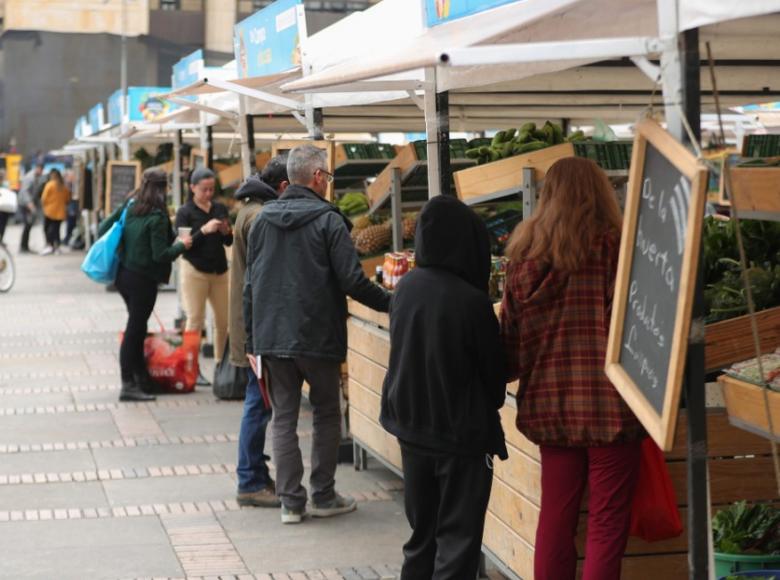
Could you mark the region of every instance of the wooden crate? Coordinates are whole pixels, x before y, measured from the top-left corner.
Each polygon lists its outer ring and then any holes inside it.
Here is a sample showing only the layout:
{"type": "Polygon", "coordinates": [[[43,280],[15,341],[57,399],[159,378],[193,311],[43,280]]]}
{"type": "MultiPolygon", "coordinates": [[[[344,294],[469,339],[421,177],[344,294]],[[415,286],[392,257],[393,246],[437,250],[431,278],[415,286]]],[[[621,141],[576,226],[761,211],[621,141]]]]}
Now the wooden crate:
{"type": "Polygon", "coordinates": [[[734,167],[730,171],[732,190],[732,203],[738,211],[755,212],[780,212],[780,167],[734,167]]]}
{"type": "Polygon", "coordinates": [[[565,143],[549,147],[540,150],[490,163],[469,168],[454,173],[454,179],[458,196],[462,201],[499,192],[518,190],[522,184],[522,172],[524,167],[533,167],[535,171],[535,180],[542,180],[550,166],[558,160],[562,158],[574,156],[574,147],[572,143],[565,143]]]}
{"type": "Polygon", "coordinates": [[[410,143],[400,148],[395,158],[391,160],[382,172],[377,177],[375,181],[368,186],[367,190],[370,206],[373,207],[382,201],[383,198],[389,193],[392,183],[392,173],[394,168],[400,168],[402,174],[409,170],[419,161],[414,144],[410,143]]]}
{"type": "MultiPolygon", "coordinates": [[[[740,380],[731,376],[723,375],[718,379],[723,389],[724,398],[731,423],[750,432],[770,438],[769,420],[767,416],[766,405],[767,399],[773,424],[775,441],[780,441],[780,393],[765,389],[757,385],[740,380]]],[[[765,473],[770,473],[772,468],[770,463],[765,473]]]]}
{"type": "MultiPolygon", "coordinates": [[[[755,357],[755,351],[753,343],[750,317],[747,315],[712,324],[706,326],[705,335],[705,349],[706,369],[711,370],[716,370],[724,368],[734,363],[755,357]]],[[[758,328],[761,340],[762,354],[774,351],[780,344],[780,306],[759,312],[756,316],[758,328]]]]}

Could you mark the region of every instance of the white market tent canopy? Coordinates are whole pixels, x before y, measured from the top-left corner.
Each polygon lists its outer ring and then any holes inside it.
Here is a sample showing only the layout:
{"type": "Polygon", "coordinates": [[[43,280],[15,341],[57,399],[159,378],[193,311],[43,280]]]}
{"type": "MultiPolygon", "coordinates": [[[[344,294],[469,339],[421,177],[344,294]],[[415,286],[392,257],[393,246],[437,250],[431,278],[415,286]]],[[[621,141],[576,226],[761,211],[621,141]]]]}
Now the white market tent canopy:
{"type": "MultiPolygon", "coordinates": [[[[337,91],[420,86],[425,80],[424,67],[436,67],[436,89],[450,91],[451,129],[500,128],[516,123],[516,119],[567,118],[588,121],[598,117],[612,122],[633,121],[650,100],[656,84],[624,57],[659,53],[661,47],[653,39],[659,36],[658,6],[656,0],[524,0],[430,28],[424,28],[421,2],[414,0],[384,0],[368,10],[349,16],[337,24],[354,30],[351,54],[325,55],[312,36],[302,48],[313,59],[311,74],[281,86],[285,91],[319,93],[337,91]]],[[[775,66],[774,56],[780,53],[779,16],[780,4],[777,0],[734,1],[680,0],[679,30],[700,26],[700,42],[712,45],[722,106],[731,107],[780,93],[780,68],[775,66]]],[[[708,71],[702,70],[702,109],[707,112],[715,111],[708,71]]],[[[404,103],[412,115],[421,115],[411,103],[404,103]]]]}

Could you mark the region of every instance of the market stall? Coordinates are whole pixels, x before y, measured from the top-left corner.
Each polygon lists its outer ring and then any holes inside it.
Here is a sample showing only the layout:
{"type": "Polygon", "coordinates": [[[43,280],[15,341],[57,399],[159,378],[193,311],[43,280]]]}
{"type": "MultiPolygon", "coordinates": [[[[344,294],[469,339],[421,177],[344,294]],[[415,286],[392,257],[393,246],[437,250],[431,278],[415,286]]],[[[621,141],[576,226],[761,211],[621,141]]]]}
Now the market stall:
{"type": "MultiPolygon", "coordinates": [[[[608,2],[512,2],[477,14],[456,16],[446,23],[427,22],[432,26],[410,31],[425,16],[419,3],[387,0],[378,6],[404,6],[419,13],[405,30],[394,29],[392,18],[372,26],[368,10],[364,15],[368,50],[348,63],[323,68],[282,88],[306,92],[354,90],[419,83],[424,93],[428,145],[430,195],[449,188],[448,123],[483,122],[480,129],[506,129],[509,114],[497,122],[491,113],[478,118],[452,114],[455,99],[487,106],[486,93],[500,103],[519,103],[512,113],[523,120],[535,119],[539,110],[557,109],[547,119],[636,119],[641,109],[655,102],[656,84],[662,77],[666,119],[672,133],[681,141],[685,133],[682,118],[689,114],[677,65],[682,57],[677,50],[677,35],[684,30],[700,27],[700,42],[711,41],[716,56],[716,75],[731,55],[740,55],[742,66],[718,77],[721,91],[736,101],[749,102],[751,91],[777,86],[778,69],[767,67],[748,79],[752,59],[756,64],[772,50],[767,23],[777,20],[778,3],[766,2],[742,6],[736,14],[724,3],[680,2],[679,12],[675,3],[636,2],[615,4],[608,2]],[[395,33],[409,41],[390,46],[381,42],[395,33]],[[764,13],[763,17],[731,22],[725,21],[764,13]],[[647,59],[661,54],[660,69],[647,59]],[[634,63],[610,60],[630,56],[634,63]]],[[[624,563],[624,578],[701,576],[707,568],[707,511],[739,499],[778,501],[778,490],[769,476],[772,462],[769,441],[732,427],[723,408],[708,410],[705,423],[700,420],[704,396],[703,376],[697,375],[696,395],[687,399],[693,411],[667,420],[667,460],[684,520],[695,524],[682,537],[654,544],[632,539],[624,563]],[[709,461],[710,497],[705,486],[709,461]]],[[[539,501],[539,453],[514,429],[511,387],[507,406],[502,412],[510,448],[510,461],[497,465],[485,536],[485,549],[511,577],[532,577],[533,545],[539,501]]],[[[388,319],[352,303],[349,335],[350,428],[357,446],[358,467],[364,464],[366,451],[396,471],[400,470],[399,446],[378,424],[379,396],[389,354],[388,319]]],[[[537,181],[557,157],[554,144],[528,159],[521,156],[488,162],[454,175],[460,197],[477,199],[532,188],[524,173],[530,172],[537,181]],[[507,164],[503,183],[484,185],[500,173],[498,164],[507,164]]],[[[749,321],[735,319],[707,329],[706,361],[710,370],[731,364],[735,349],[750,354],[749,321]]],[[[715,111],[714,86],[702,75],[702,97],[695,91],[694,113],[715,111]]],[[[764,313],[761,320],[767,336],[778,331],[771,314],[764,313]]],[[[609,170],[624,173],[629,168],[624,150],[618,167],[609,170]]],[[[576,154],[572,145],[563,155],[576,154]]]]}

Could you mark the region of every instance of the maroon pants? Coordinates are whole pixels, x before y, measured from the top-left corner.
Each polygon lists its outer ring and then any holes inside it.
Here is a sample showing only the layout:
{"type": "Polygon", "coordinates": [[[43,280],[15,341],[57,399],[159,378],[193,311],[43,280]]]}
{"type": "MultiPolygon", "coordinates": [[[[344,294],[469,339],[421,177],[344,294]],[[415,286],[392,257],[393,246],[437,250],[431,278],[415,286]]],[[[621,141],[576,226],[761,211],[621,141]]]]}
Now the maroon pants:
{"type": "Polygon", "coordinates": [[[574,580],[577,566],[577,554],[575,541],[582,496],[587,483],[589,489],[587,538],[582,580],[619,580],[622,560],[626,545],[630,521],[630,511],[639,470],[641,442],[599,447],[582,448],[541,446],[542,482],[541,512],[537,530],[535,550],[535,580],[574,580]]]}

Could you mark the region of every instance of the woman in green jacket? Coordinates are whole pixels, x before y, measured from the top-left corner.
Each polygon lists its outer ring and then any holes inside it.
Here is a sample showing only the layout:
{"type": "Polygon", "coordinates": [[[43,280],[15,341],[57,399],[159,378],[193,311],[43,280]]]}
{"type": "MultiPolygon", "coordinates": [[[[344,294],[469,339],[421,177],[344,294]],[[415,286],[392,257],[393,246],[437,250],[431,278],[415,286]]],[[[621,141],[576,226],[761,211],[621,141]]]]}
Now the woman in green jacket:
{"type": "Polygon", "coordinates": [[[144,342],[147,332],[147,323],[155,304],[159,284],[167,282],[170,276],[172,262],[193,244],[190,236],[181,236],[177,241],[167,213],[166,198],[168,182],[166,172],[158,170],[148,170],[144,173],[140,189],[100,225],[99,232],[100,237],[120,218],[123,211],[129,204],[119,252],[120,265],[115,284],[126,304],[128,312],[128,319],[120,350],[121,384],[120,401],[144,401],[155,400],[154,396],[146,392],[151,385],[144,357],[144,342]]]}

